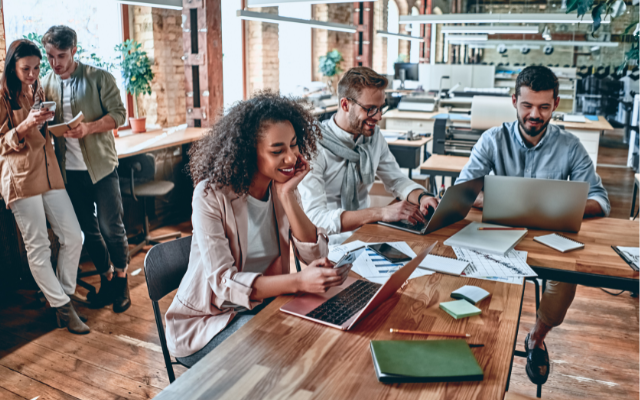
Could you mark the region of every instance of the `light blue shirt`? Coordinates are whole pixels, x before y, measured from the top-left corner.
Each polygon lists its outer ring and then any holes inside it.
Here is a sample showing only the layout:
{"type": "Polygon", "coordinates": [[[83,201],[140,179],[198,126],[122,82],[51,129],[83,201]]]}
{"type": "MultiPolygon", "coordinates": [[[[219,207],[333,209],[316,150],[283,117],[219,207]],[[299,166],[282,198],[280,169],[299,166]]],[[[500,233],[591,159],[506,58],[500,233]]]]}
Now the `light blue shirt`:
{"type": "Polygon", "coordinates": [[[492,171],[495,175],[504,176],[516,176],[532,178],[566,180],[588,182],[590,186],[588,198],[598,202],[607,217],[610,212],[610,204],[607,193],[588,153],[577,137],[555,125],[549,124],[543,137],[537,145],[531,148],[527,147],[518,129],[518,121],[506,123],[502,126],[492,128],[483,133],[481,137],[472,149],[470,160],[465,166],[456,182],[460,183],[487,175],[492,171]]]}

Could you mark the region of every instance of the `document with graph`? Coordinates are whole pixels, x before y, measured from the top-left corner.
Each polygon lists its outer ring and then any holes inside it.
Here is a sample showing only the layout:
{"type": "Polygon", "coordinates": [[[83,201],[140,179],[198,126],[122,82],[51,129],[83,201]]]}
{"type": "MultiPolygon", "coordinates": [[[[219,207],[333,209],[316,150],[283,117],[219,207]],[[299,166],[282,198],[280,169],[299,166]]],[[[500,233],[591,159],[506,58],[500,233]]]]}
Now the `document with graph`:
{"type": "Polygon", "coordinates": [[[526,262],[526,252],[512,250],[505,256],[499,256],[468,249],[452,247],[458,259],[470,262],[470,264],[465,270],[463,274],[472,277],[496,277],[500,278],[515,277],[536,277],[537,275],[526,262]]]}

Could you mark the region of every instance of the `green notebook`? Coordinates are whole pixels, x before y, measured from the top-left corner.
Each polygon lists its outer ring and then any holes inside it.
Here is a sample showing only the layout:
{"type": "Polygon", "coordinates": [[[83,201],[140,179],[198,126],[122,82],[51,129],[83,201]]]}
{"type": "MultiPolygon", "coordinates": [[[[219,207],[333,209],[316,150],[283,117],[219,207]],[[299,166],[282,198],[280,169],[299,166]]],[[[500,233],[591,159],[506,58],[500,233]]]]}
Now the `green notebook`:
{"type": "Polygon", "coordinates": [[[481,314],[481,310],[465,300],[459,300],[453,301],[440,303],[440,308],[444,310],[456,319],[460,319],[481,314]]]}
{"type": "Polygon", "coordinates": [[[424,382],[443,382],[476,381],[483,380],[483,371],[465,340],[428,340],[424,341],[371,341],[371,350],[374,367],[378,380],[383,383],[424,382]]]}

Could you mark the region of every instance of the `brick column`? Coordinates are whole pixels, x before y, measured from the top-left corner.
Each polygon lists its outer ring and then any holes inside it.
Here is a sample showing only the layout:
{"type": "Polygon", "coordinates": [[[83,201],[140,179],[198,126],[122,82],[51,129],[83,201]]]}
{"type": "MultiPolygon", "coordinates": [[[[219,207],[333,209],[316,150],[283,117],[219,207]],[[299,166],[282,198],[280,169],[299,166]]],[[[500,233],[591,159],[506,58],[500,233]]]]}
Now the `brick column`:
{"type": "MultiPolygon", "coordinates": [[[[356,65],[354,57],[354,35],[351,33],[312,28],[312,40],[313,44],[312,59],[313,79],[316,81],[322,81],[322,75],[318,69],[318,65],[319,57],[334,49],[340,50],[343,60],[340,67],[345,71],[356,65]]],[[[351,24],[353,17],[352,13],[353,3],[337,3],[335,4],[318,4],[312,6],[312,18],[320,21],[333,22],[345,24],[351,24]]]]}
{"type": "Polygon", "coordinates": [[[353,5],[353,23],[357,28],[357,32],[354,33],[354,54],[355,66],[362,66],[371,67],[372,63],[373,21],[373,2],[355,2],[353,5]]]}
{"type": "MultiPolygon", "coordinates": [[[[256,91],[268,89],[275,91],[279,91],[279,29],[278,24],[255,21],[246,21],[245,27],[245,31],[247,55],[247,96],[250,98],[256,91]]],[[[249,10],[264,13],[278,14],[278,7],[266,7],[264,8],[252,8],[249,10]]]]}
{"type": "Polygon", "coordinates": [[[213,125],[217,115],[223,110],[223,82],[221,26],[221,0],[183,0],[183,8],[182,12],[183,30],[182,40],[184,53],[183,57],[187,96],[186,98],[187,118],[188,125],[192,127],[207,127],[213,125]]]}
{"type": "MultiPolygon", "coordinates": [[[[420,47],[420,51],[419,60],[420,63],[429,63],[430,61],[431,32],[431,24],[421,24],[420,31],[421,29],[421,35],[424,39],[424,42],[419,43],[420,47]]],[[[423,3],[420,8],[420,13],[428,15],[432,13],[432,0],[423,0],[423,3]]]]}

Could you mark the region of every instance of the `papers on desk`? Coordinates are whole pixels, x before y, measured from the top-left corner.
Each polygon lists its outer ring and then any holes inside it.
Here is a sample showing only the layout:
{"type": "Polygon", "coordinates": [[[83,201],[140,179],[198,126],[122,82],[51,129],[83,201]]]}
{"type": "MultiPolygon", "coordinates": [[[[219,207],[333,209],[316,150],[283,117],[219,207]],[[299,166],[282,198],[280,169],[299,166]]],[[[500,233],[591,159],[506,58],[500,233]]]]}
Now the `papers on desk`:
{"type": "Polygon", "coordinates": [[[405,134],[406,133],[384,131],[386,132],[383,132],[383,136],[385,139],[387,143],[393,142],[400,139],[402,136],[404,139],[405,134]]]}
{"type": "Polygon", "coordinates": [[[521,284],[523,277],[535,277],[537,275],[526,262],[527,252],[514,250],[508,252],[506,256],[500,256],[457,247],[452,247],[458,259],[467,261],[471,264],[464,270],[464,275],[480,279],[492,280],[504,282],[508,283],[521,284]]]}
{"type": "MultiPolygon", "coordinates": [[[[382,284],[386,282],[390,276],[406,263],[391,263],[370,249],[368,249],[360,255],[353,264],[352,270],[359,275],[368,280],[373,282],[382,284]]],[[[367,243],[360,241],[355,241],[346,244],[330,247],[330,251],[328,256],[329,260],[336,262],[341,258],[344,253],[372,243],[367,243]]],[[[413,258],[417,255],[406,242],[386,242],[391,246],[413,258]]],[[[413,279],[422,276],[433,274],[435,272],[419,268],[417,268],[408,279],[413,279]]]]}

